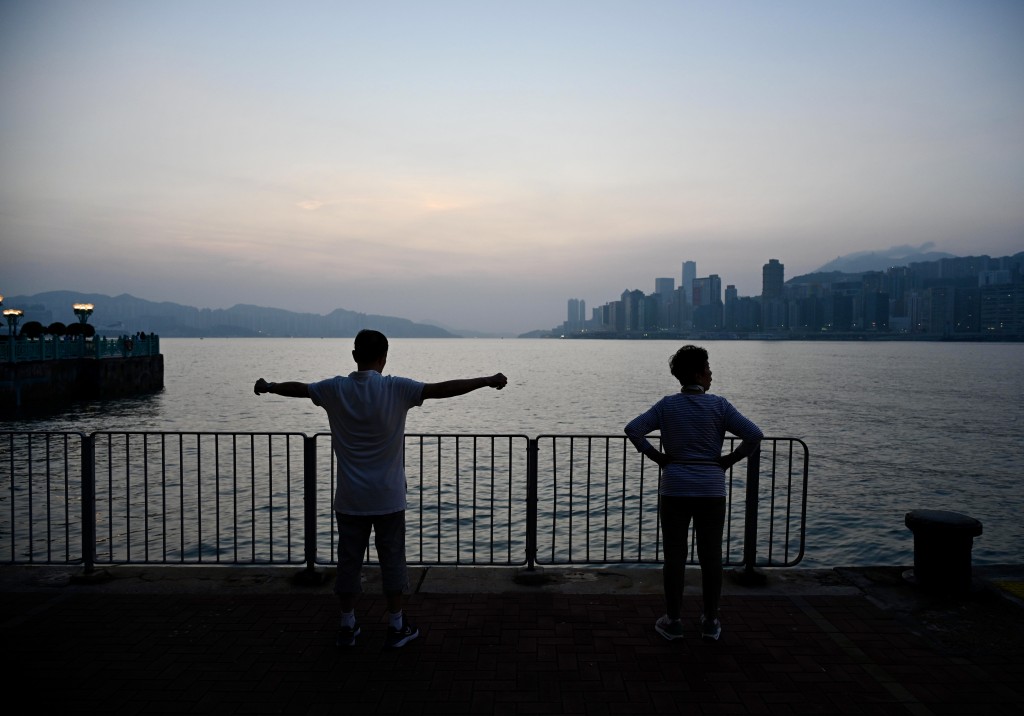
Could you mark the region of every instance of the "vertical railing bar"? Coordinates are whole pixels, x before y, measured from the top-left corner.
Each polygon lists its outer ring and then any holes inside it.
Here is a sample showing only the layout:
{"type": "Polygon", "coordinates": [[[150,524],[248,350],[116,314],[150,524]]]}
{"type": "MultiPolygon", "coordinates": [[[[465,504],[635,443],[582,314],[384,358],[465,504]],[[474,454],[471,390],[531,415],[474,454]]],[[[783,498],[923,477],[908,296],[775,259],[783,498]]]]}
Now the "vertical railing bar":
{"type": "Polygon", "coordinates": [[[442,444],[441,435],[436,436],[437,452],[437,470],[436,487],[438,524],[437,535],[437,555],[439,562],[442,558],[442,545],[441,536],[443,529],[443,514],[442,491],[442,444]]]}
{"type": "Polygon", "coordinates": [[[808,488],[809,464],[809,451],[805,443],[799,441],[803,448],[803,466],[802,485],[801,508],[800,533],[800,551],[795,561],[798,562],[802,559],[805,549],[806,529],[807,494],[808,488]]]}
{"type": "Polygon", "coordinates": [[[316,437],[303,435],[303,505],[304,551],[305,570],[308,575],[314,574],[317,555],[317,486],[316,482],[317,464],[316,437]]]}
{"type": "Polygon", "coordinates": [[[758,515],[757,510],[759,483],[760,448],[747,457],[747,475],[745,521],[744,542],[744,576],[749,579],[757,579],[755,570],[756,564],[756,544],[758,515]]]}
{"type": "Polygon", "coordinates": [[[166,561],[168,548],[167,543],[168,526],[167,521],[167,450],[166,433],[161,433],[160,437],[161,443],[161,508],[162,518],[161,522],[162,526],[162,557],[161,561],[166,561]]]}
{"type": "Polygon", "coordinates": [[[144,561],[148,563],[150,558],[149,487],[149,472],[148,468],[149,460],[149,435],[144,433],[142,437],[143,463],[142,469],[143,491],[143,534],[144,550],[143,548],[144,561]]]}
{"type": "MultiPolygon", "coordinates": [[[[257,532],[255,507],[256,495],[256,464],[255,441],[253,439],[252,459],[250,467],[250,488],[249,511],[250,558],[250,563],[255,561],[256,539],[257,532]]],[[[267,438],[269,442],[269,434],[267,438]]]]}
{"type": "MultiPolygon", "coordinates": [[[[587,438],[587,503],[587,529],[585,534],[587,548],[586,553],[586,559],[590,562],[590,540],[592,532],[591,511],[590,505],[594,497],[594,438],[588,435],[587,438]]],[[[606,530],[602,541],[607,544],[608,539],[606,530]]],[[[569,560],[573,552],[569,549],[569,560]]],[[[568,438],[575,443],[575,437],[568,438]]],[[[605,457],[607,457],[607,451],[605,451],[605,457]]],[[[570,528],[569,533],[573,531],[570,528]]]]}
{"type": "Polygon", "coordinates": [[[107,502],[106,507],[108,530],[108,557],[107,562],[114,562],[114,557],[113,526],[114,520],[114,516],[113,497],[114,493],[113,486],[113,455],[112,446],[113,434],[106,434],[107,446],[107,502]]]}
{"type": "MultiPolygon", "coordinates": [[[[625,561],[626,525],[626,490],[627,470],[628,450],[625,439],[620,439],[623,445],[623,464],[620,497],[621,506],[620,513],[620,551],[620,560],[625,561]]],[[[641,454],[641,472],[643,468],[643,457],[641,454]]]]}
{"type": "MultiPolygon", "coordinates": [[[[725,533],[725,546],[726,561],[731,563],[732,535],[733,493],[735,483],[735,472],[733,466],[729,467],[727,477],[727,495],[725,533]]],[[[730,454],[734,450],[735,442],[734,438],[729,438],[729,450],[730,454]]]]}
{"type": "MultiPolygon", "coordinates": [[[[607,558],[607,540],[608,518],[608,495],[611,466],[611,437],[605,437],[605,464],[603,493],[604,513],[602,534],[604,535],[602,552],[607,558]]],[[[588,551],[588,560],[589,562],[590,556],[588,551]]]]}
{"type": "Polygon", "coordinates": [[[574,552],[574,500],[575,492],[574,488],[575,476],[575,440],[574,436],[568,436],[569,446],[568,471],[568,528],[567,532],[568,552],[570,561],[574,552]]]}
{"type": "Polygon", "coordinates": [[[27,547],[29,556],[29,563],[35,562],[35,541],[34,537],[35,531],[34,509],[33,490],[34,475],[33,468],[34,464],[32,435],[29,435],[27,453],[28,457],[27,470],[27,488],[28,510],[29,517],[28,524],[28,543],[27,547]]]}
{"type": "Polygon", "coordinates": [[[221,454],[220,433],[214,433],[214,507],[215,511],[214,520],[214,562],[220,563],[221,559],[221,540],[220,517],[220,460],[221,454]]]}
{"type": "MultiPolygon", "coordinates": [[[[640,476],[637,497],[638,509],[637,509],[636,562],[642,561],[643,545],[643,497],[646,478],[644,466],[644,461],[641,455],[640,468],[640,476]]],[[[659,442],[659,450],[660,448],[660,440],[659,442]]]]}
{"type": "MultiPolygon", "coordinates": [[[[233,547],[232,563],[238,564],[238,551],[239,547],[238,540],[239,535],[238,514],[238,435],[232,436],[232,504],[231,523],[233,547]]],[[[250,444],[254,440],[254,436],[250,435],[250,444]]]]}
{"type": "Polygon", "coordinates": [[[527,470],[526,521],[527,525],[526,544],[527,570],[534,571],[536,564],[538,537],[538,523],[537,519],[539,495],[538,488],[538,478],[539,438],[528,438],[527,447],[527,470]]]}
{"type": "Polygon", "coordinates": [[[785,562],[789,562],[789,547],[791,535],[790,530],[792,518],[792,483],[794,448],[794,444],[791,439],[788,443],[789,447],[787,461],[787,476],[786,487],[787,491],[786,500],[786,521],[784,534],[785,546],[786,548],[783,557],[785,562]]]}
{"type": "MultiPolygon", "coordinates": [[[[71,562],[71,538],[70,527],[71,515],[70,506],[71,502],[70,497],[70,461],[68,457],[69,453],[69,443],[70,435],[65,433],[63,436],[64,468],[64,506],[65,550],[65,562],[71,562]]],[[[82,460],[79,455],[79,462],[82,460]]]]}
{"type": "Polygon", "coordinates": [[[292,558],[292,544],[293,540],[292,521],[292,438],[289,436],[285,436],[288,458],[285,464],[285,512],[288,528],[285,532],[288,548],[285,552],[287,561],[291,564],[292,558]]]}
{"type": "Polygon", "coordinates": [[[495,541],[494,536],[495,528],[497,500],[496,497],[496,464],[495,455],[496,445],[494,435],[489,438],[490,446],[490,516],[490,548],[488,552],[488,563],[493,564],[495,555],[494,549],[495,541]]]}
{"type": "Polygon", "coordinates": [[[424,533],[424,520],[425,516],[424,511],[425,479],[424,460],[425,456],[424,449],[424,435],[417,435],[418,469],[419,484],[418,515],[418,519],[420,526],[418,537],[419,545],[419,553],[421,556],[425,554],[424,533]]]}
{"type": "Polygon", "coordinates": [[[292,558],[291,499],[291,462],[292,456],[290,436],[284,435],[285,445],[285,511],[286,519],[285,523],[286,527],[285,535],[286,555],[286,562],[290,563],[292,558]]]}
{"type": "MultiPolygon", "coordinates": [[[[621,483],[624,485],[627,473],[627,469],[629,456],[625,439],[620,439],[616,441],[622,445],[621,476],[621,483]]],[[[609,513],[609,520],[611,511],[614,509],[614,505],[610,475],[606,497],[606,508],[609,513]]],[[[624,538],[624,533],[620,524],[619,532],[620,550],[622,542],[624,538]]],[[[606,538],[605,547],[605,561],[609,560],[608,553],[608,544],[606,538]]]]}
{"type": "MultiPolygon", "coordinates": [[[[507,552],[510,563],[513,558],[513,550],[512,546],[514,533],[512,528],[515,513],[513,500],[515,494],[513,490],[513,484],[516,484],[516,474],[513,468],[514,462],[517,467],[520,463],[515,462],[515,444],[519,441],[510,436],[508,439],[507,450],[509,465],[508,482],[507,491],[508,495],[507,504],[507,523],[506,528],[508,547],[507,552]]],[[[522,454],[528,455],[528,443],[527,448],[522,454]]],[[[523,535],[523,545],[525,549],[525,535],[523,535]]],[[[525,550],[524,550],[523,557],[525,561],[525,550]]],[[[525,519],[523,523],[525,527],[525,519]]]]}
{"type": "Polygon", "coordinates": [[[179,492],[179,526],[180,530],[179,541],[179,557],[178,561],[183,563],[185,555],[185,504],[184,500],[185,490],[185,467],[184,444],[185,434],[178,434],[178,464],[179,480],[178,484],[179,492]]]}
{"type": "MultiPolygon", "coordinates": [[[[768,546],[767,563],[771,564],[773,560],[775,542],[774,541],[775,532],[776,498],[777,473],[778,451],[778,441],[773,439],[771,443],[772,447],[771,466],[771,471],[769,507],[768,546]]],[[[785,560],[785,550],[783,557],[785,560]]]]}
{"type": "MultiPolygon", "coordinates": [[[[338,468],[335,454],[332,444],[332,448],[329,452],[331,469],[330,489],[331,503],[333,508],[333,497],[336,491],[337,475],[338,468]]],[[[336,547],[337,538],[337,518],[332,508],[330,517],[331,527],[330,552],[332,562],[337,559],[336,547]]]]}
{"type": "Polygon", "coordinates": [[[478,491],[477,487],[478,471],[478,438],[474,435],[472,438],[472,462],[471,473],[473,478],[472,485],[472,505],[471,514],[473,515],[472,526],[472,563],[477,563],[477,518],[479,514],[478,505],[478,491]]]}
{"type": "Polygon", "coordinates": [[[552,449],[552,500],[551,505],[552,519],[551,542],[552,547],[551,554],[551,561],[555,562],[557,540],[558,488],[559,483],[557,465],[557,438],[553,435],[551,439],[552,449]]]}
{"type": "Polygon", "coordinates": [[[51,433],[46,433],[45,438],[45,448],[46,452],[45,465],[45,507],[47,527],[46,532],[47,536],[46,563],[52,562],[52,515],[50,494],[51,488],[51,460],[50,456],[51,444],[51,433]]]}
{"type": "Polygon", "coordinates": [[[16,493],[15,489],[16,479],[15,442],[15,435],[12,431],[8,436],[10,472],[11,477],[10,492],[10,523],[12,526],[11,552],[10,559],[14,564],[17,553],[17,531],[13,528],[17,524],[15,519],[16,511],[16,493]]]}
{"type": "MultiPolygon", "coordinates": [[[[268,433],[267,461],[268,459],[267,477],[268,523],[267,521],[269,549],[268,553],[270,561],[273,562],[274,543],[273,524],[273,475],[274,471],[273,448],[273,443],[274,435],[268,433]]],[[[254,541],[253,561],[255,562],[255,538],[254,541]]]]}
{"type": "Polygon", "coordinates": [[[461,453],[460,436],[454,436],[455,446],[455,469],[454,473],[455,477],[455,521],[456,531],[455,562],[460,564],[462,553],[461,530],[461,513],[462,509],[461,496],[461,453]]]}
{"type": "MultiPolygon", "coordinates": [[[[125,471],[124,485],[125,495],[125,557],[127,562],[131,563],[132,534],[131,529],[131,484],[130,477],[131,455],[130,445],[131,433],[126,433],[124,438],[125,442],[124,449],[125,471]]],[[[113,499],[111,503],[113,506],[113,499]]]]}
{"type": "MultiPolygon", "coordinates": [[[[602,498],[603,508],[603,533],[605,537],[602,544],[602,559],[607,561],[608,547],[607,537],[609,524],[609,511],[610,479],[610,459],[607,468],[605,472],[602,498]]],[[[610,452],[610,440],[609,438],[608,445],[610,452]]],[[[623,451],[623,460],[625,454],[623,451]]]]}
{"type": "Polygon", "coordinates": [[[82,490],[82,512],[81,516],[82,532],[82,557],[85,575],[89,575],[93,572],[95,564],[96,542],[96,487],[94,441],[94,435],[81,434],[82,490]]]}

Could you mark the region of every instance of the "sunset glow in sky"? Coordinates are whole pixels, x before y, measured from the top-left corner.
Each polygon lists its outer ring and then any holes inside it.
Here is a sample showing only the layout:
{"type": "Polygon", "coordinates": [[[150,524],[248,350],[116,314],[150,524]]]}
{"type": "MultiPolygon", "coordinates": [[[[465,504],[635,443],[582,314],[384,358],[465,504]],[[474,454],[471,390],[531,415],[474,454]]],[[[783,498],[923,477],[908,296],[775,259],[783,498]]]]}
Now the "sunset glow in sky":
{"type": "Polygon", "coordinates": [[[746,296],[760,293],[761,267],[771,257],[785,264],[787,278],[813,270],[842,254],[933,242],[935,251],[1003,256],[1024,250],[1024,1],[700,2],[670,1],[282,2],[90,0],[3,0],[0,11],[0,293],[11,295],[68,289],[219,308],[245,303],[320,313],[339,308],[509,333],[551,327],[565,319],[566,299],[577,296],[594,308],[631,288],[653,293],[655,276],[679,277],[681,261],[696,260],[699,277],[716,273],[746,296]]]}

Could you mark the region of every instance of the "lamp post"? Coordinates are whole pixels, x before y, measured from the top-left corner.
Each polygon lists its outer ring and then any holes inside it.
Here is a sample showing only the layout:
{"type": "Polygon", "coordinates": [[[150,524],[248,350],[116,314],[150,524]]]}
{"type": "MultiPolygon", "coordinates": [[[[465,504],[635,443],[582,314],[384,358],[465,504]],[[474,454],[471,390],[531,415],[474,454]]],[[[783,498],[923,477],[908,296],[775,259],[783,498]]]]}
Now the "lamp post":
{"type": "Polygon", "coordinates": [[[16,309],[4,309],[3,314],[7,321],[9,329],[10,360],[13,364],[16,360],[15,333],[17,328],[17,324],[23,315],[23,311],[16,309]]]}
{"type": "Polygon", "coordinates": [[[73,306],[73,311],[78,318],[82,327],[81,334],[81,358],[85,356],[85,340],[86,342],[85,326],[94,309],[93,303],[75,303],[73,306]]]}

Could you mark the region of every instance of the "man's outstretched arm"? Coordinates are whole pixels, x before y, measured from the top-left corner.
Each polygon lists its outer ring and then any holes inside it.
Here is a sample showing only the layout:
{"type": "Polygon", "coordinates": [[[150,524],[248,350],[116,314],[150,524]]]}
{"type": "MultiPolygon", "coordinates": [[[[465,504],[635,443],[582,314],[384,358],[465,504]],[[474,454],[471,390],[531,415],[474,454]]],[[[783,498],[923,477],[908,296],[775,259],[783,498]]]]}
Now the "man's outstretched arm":
{"type": "Polygon", "coordinates": [[[308,384],[295,381],[276,383],[269,383],[261,377],[256,382],[254,386],[254,394],[259,395],[266,393],[271,393],[288,397],[305,398],[309,398],[308,384]]]}
{"type": "Polygon", "coordinates": [[[424,385],[422,400],[451,398],[465,394],[484,387],[490,387],[500,390],[507,384],[507,379],[503,374],[499,373],[491,376],[466,379],[459,379],[424,385]]]}

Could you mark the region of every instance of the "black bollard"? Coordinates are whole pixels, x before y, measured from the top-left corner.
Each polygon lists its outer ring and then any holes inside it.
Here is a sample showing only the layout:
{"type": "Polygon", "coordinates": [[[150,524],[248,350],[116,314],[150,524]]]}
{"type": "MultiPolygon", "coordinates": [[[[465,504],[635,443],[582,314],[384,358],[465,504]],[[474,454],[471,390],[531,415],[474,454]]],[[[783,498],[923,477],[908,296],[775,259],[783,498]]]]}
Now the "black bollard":
{"type": "Polygon", "coordinates": [[[982,534],[982,523],[976,519],[956,512],[933,510],[914,510],[905,515],[905,524],[914,534],[914,561],[913,580],[923,588],[934,591],[955,594],[964,594],[970,591],[972,575],[971,554],[973,538],[982,534]]]}

